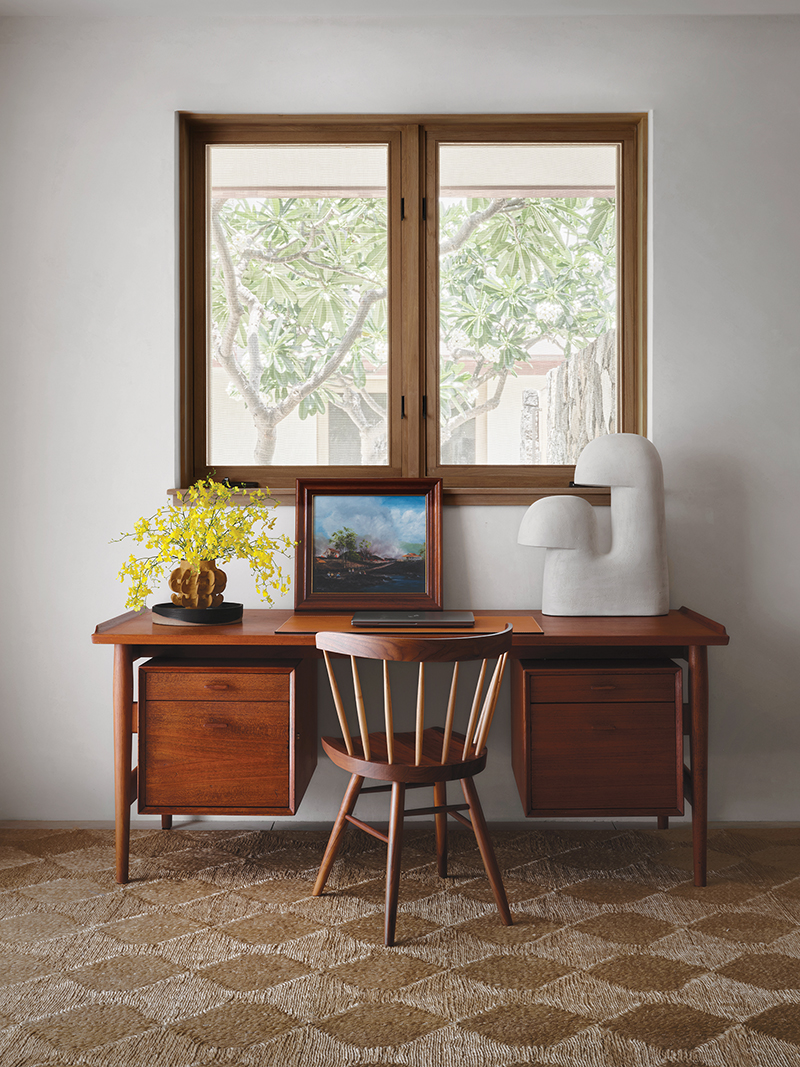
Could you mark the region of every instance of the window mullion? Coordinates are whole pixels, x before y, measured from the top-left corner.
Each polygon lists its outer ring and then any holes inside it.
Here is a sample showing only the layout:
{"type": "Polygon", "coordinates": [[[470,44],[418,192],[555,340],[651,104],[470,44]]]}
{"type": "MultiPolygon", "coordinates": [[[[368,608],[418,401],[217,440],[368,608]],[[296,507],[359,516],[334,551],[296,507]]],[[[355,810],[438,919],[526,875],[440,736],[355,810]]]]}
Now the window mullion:
{"type": "Polygon", "coordinates": [[[425,463],[421,405],[424,392],[424,372],[421,317],[423,309],[423,274],[421,270],[422,236],[420,172],[420,127],[415,124],[402,127],[401,193],[397,203],[402,196],[405,213],[398,230],[400,251],[398,259],[398,274],[394,283],[399,311],[399,328],[396,334],[399,343],[395,346],[395,359],[399,365],[400,394],[395,399],[394,409],[400,429],[402,470],[405,477],[421,477],[425,463]]]}

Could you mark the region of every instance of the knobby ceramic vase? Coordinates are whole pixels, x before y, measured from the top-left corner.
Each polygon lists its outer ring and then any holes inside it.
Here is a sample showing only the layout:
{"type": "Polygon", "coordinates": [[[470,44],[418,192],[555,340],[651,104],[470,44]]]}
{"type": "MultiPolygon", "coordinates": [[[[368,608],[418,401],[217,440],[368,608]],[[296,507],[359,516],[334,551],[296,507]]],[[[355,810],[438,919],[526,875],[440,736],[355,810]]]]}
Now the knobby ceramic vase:
{"type": "Polygon", "coordinates": [[[224,572],[218,569],[214,560],[207,560],[192,565],[183,559],[171,574],[168,585],[172,592],[171,601],[175,606],[187,608],[217,608],[223,603],[223,592],[227,583],[227,578],[224,572]]]}

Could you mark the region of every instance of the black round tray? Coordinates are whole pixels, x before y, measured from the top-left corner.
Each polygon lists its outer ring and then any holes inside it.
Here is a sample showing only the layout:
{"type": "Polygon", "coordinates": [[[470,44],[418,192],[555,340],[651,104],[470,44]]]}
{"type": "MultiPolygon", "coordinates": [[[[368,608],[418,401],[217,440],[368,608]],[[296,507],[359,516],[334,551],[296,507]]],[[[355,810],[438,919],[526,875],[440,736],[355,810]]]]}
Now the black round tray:
{"type": "Polygon", "coordinates": [[[216,607],[202,608],[187,608],[168,603],[157,604],[152,607],[153,613],[177,623],[206,624],[221,624],[239,621],[243,614],[243,604],[231,602],[216,607]]]}

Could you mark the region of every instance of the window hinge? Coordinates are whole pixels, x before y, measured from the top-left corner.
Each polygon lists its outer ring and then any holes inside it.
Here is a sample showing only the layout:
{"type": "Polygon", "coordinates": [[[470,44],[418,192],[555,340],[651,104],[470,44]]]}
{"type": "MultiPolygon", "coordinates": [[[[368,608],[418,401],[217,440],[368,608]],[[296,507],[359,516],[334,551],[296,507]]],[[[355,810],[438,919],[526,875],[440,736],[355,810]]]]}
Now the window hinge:
{"type": "Polygon", "coordinates": [[[401,398],[401,419],[405,419],[405,397],[404,394],[401,398]]]}
{"type": "Polygon", "coordinates": [[[427,210],[426,199],[424,196],[422,199],[422,220],[426,222],[427,216],[427,210]]]}
{"type": "Polygon", "coordinates": [[[422,399],[422,414],[423,420],[427,415],[427,396],[423,394],[422,399]]]}
{"type": "Polygon", "coordinates": [[[404,205],[404,198],[401,197],[400,206],[400,215],[401,221],[404,220],[405,216],[404,205]]]}

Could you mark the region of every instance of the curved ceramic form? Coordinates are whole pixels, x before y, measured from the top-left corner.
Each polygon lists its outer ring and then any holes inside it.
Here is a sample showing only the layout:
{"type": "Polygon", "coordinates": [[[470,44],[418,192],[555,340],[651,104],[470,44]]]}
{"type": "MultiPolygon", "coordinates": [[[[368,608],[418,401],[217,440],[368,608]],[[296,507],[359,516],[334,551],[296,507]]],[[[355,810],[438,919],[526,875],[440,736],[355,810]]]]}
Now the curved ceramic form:
{"type": "Polygon", "coordinates": [[[518,543],[546,547],[543,583],[543,613],[548,615],[587,616],[642,616],[667,614],[669,599],[662,463],[653,443],[636,434],[611,434],[594,439],[584,449],[575,468],[575,482],[584,485],[611,486],[611,550],[599,552],[596,514],[590,504],[581,498],[552,496],[535,502],[526,512],[519,529],[518,543]]]}

